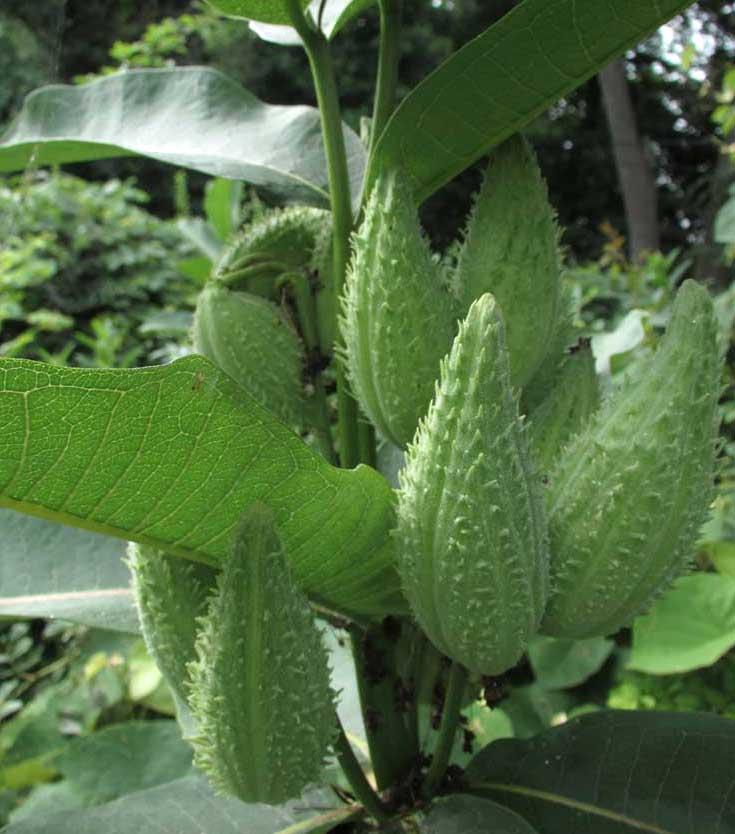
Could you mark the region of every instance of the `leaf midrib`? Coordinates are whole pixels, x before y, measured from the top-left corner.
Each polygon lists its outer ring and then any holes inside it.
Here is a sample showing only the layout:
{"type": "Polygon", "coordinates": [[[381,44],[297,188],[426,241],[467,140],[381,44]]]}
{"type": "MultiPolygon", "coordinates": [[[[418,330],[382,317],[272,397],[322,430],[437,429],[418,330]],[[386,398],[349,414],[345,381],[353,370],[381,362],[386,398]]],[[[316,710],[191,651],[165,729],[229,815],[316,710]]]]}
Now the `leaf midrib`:
{"type": "Polygon", "coordinates": [[[580,812],[593,815],[626,825],[637,831],[648,832],[648,834],[683,834],[668,828],[665,829],[655,825],[635,819],[627,815],[574,799],[563,795],[515,784],[491,782],[483,782],[470,785],[470,791],[482,795],[481,791],[494,791],[502,793],[509,793],[541,800],[553,804],[561,805],[580,812]]]}

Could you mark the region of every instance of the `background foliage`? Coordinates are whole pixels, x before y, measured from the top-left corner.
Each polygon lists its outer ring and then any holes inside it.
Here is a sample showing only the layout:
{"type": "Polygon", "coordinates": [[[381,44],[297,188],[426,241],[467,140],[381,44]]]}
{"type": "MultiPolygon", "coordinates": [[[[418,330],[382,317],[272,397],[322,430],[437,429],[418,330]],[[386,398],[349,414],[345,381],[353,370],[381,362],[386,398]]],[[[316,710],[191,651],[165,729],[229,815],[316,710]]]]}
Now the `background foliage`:
{"type": "MultiPolygon", "coordinates": [[[[596,708],[701,710],[732,717],[735,710],[735,411],[733,253],[735,245],[735,173],[726,153],[735,129],[735,40],[731,5],[703,0],[664,36],[658,35],[627,56],[625,64],[639,125],[655,170],[662,222],[662,252],[635,263],[625,256],[624,217],[598,83],[590,81],[537,121],[530,129],[563,227],[571,268],[568,276],[579,334],[593,338],[599,371],[608,384],[654,346],[666,322],[675,288],[687,274],[707,280],[716,296],[729,357],[722,399],[722,461],[713,518],[703,531],[695,575],[684,579],[628,632],[611,639],[574,642],[537,639],[524,663],[479,695],[497,707],[492,713],[473,702],[465,711],[464,753],[497,738],[525,739],[559,721],[596,708]]],[[[204,220],[205,176],[172,177],[170,169],[149,161],[124,160],[72,166],[67,173],[33,171],[0,183],[0,354],[82,366],[126,366],[164,363],[188,350],[189,311],[220,240],[204,220]]],[[[175,706],[138,637],[36,620],[0,625],[0,820],[16,821],[53,810],[94,806],[189,773],[189,759],[169,733],[175,706]],[[117,733],[126,735],[136,758],[157,762],[161,770],[140,768],[134,784],[113,773],[97,780],[94,773],[115,766],[108,753],[117,733]]],[[[195,2],[110,3],[75,0],[23,5],[0,1],[0,123],[8,122],[29,90],[50,79],[79,83],[125,68],[207,63],[233,76],[269,103],[300,103],[313,97],[301,51],[277,48],[195,2]]],[[[404,94],[460,45],[513,4],[475,0],[454,6],[409,0],[402,49],[400,94],[404,94]]],[[[335,45],[346,119],[356,131],[369,109],[378,32],[375,12],[358,19],[335,45]]],[[[476,165],[425,204],[422,217],[436,247],[449,252],[481,177],[476,165]]],[[[334,637],[334,655],[339,675],[346,650],[334,637]]],[[[244,216],[255,211],[249,194],[240,208],[244,216]]]]}

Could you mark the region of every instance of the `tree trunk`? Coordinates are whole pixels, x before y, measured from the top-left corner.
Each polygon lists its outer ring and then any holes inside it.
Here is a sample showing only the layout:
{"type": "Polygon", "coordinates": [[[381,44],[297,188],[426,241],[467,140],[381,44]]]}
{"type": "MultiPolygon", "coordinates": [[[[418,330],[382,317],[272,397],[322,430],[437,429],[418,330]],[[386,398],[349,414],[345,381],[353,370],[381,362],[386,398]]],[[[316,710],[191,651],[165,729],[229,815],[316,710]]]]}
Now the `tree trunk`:
{"type": "Polygon", "coordinates": [[[632,260],[639,260],[645,251],[656,251],[660,245],[657,196],[654,178],[639,131],[622,60],[617,60],[601,71],[598,76],[609,128],[620,187],[623,198],[628,229],[629,255],[632,260]]]}

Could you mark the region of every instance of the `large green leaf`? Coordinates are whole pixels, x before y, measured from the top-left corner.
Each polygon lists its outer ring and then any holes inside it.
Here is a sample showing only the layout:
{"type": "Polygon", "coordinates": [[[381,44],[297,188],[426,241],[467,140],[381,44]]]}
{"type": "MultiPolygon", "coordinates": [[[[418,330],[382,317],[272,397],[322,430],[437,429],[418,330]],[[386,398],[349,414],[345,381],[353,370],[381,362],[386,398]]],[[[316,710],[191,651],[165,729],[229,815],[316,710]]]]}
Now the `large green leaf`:
{"type": "Polygon", "coordinates": [[[0,616],[58,618],[107,629],[134,633],[138,631],[137,613],[129,586],[129,572],[123,562],[125,545],[118,540],[6,510],[0,510],[0,616]]]}
{"type": "MultiPolygon", "coordinates": [[[[50,165],[126,156],[141,155],[220,177],[245,181],[260,187],[278,199],[328,206],[327,172],[318,111],[307,106],[273,106],[260,101],[233,80],[215,70],[196,67],[123,71],[82,86],[52,85],[30,93],[20,113],[0,139],[0,172],[21,171],[28,165],[50,165]]],[[[364,162],[364,150],[357,135],[345,127],[345,133],[353,190],[359,190],[364,162]]]]}
{"type": "Polygon", "coordinates": [[[504,807],[484,798],[461,795],[453,795],[436,801],[425,815],[419,819],[418,827],[420,834],[536,834],[533,828],[521,817],[504,807]]]}
{"type": "Polygon", "coordinates": [[[370,182],[383,167],[403,166],[412,180],[417,198],[421,201],[485,154],[493,146],[530,123],[550,105],[582,83],[610,61],[692,3],[687,0],[524,0],[501,20],[448,59],[402,102],[385,129],[370,168],[370,182]]]}
{"type": "Polygon", "coordinates": [[[215,796],[203,778],[187,777],[152,789],[134,793],[99,807],[31,818],[3,828],[3,834],[116,834],[322,834],[355,816],[350,808],[329,808],[334,796],[325,791],[315,792],[301,800],[277,807],[258,804],[246,804],[230,797],[215,796]]]}
{"type": "Polygon", "coordinates": [[[628,663],[628,668],[653,674],[668,674],[681,673],[711,665],[735,645],[735,577],[701,573],[680,578],[672,588],[654,604],[650,612],[635,621],[633,629],[633,646],[628,663]]]}
{"type": "MultiPolygon", "coordinates": [[[[283,0],[206,0],[211,6],[225,15],[275,24],[286,24],[290,22],[290,17],[288,13],[288,4],[283,0]]],[[[310,0],[301,0],[301,4],[304,8],[308,5],[310,0]]]]}
{"type": "Polygon", "coordinates": [[[383,478],[367,466],[350,471],[333,468],[202,356],[190,356],[166,366],[129,370],[99,370],[60,368],[24,360],[0,360],[0,506],[159,547],[173,554],[215,565],[225,560],[241,513],[258,499],[272,508],[297,582],[314,597],[340,610],[379,615],[402,609],[390,530],[393,523],[393,492],[383,478]]]}
{"type": "Polygon", "coordinates": [[[69,744],[54,765],[87,805],[98,805],[137,791],[146,790],[190,775],[192,768],[192,749],[182,738],[180,729],[174,720],[123,722],[74,740],[69,744]]]}
{"type": "Polygon", "coordinates": [[[581,640],[560,639],[537,635],[531,640],[528,650],[529,659],[537,680],[541,686],[547,689],[562,689],[576,686],[584,682],[601,668],[614,649],[613,641],[600,637],[581,640]]]}
{"type": "Polygon", "coordinates": [[[620,712],[612,711],[589,714],[526,741],[499,740],[480,752],[465,773],[473,791],[506,805],[522,815],[541,834],[638,834],[642,832],[660,834],[731,834],[735,831],[735,721],[705,714],[690,713],[620,712]]]}

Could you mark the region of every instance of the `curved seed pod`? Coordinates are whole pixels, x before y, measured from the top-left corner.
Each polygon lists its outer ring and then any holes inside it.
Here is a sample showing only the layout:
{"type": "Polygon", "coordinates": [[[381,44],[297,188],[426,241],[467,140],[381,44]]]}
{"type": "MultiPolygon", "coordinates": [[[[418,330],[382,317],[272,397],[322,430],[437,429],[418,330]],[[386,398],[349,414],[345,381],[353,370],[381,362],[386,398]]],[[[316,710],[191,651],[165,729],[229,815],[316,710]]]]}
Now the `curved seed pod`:
{"type": "Polygon", "coordinates": [[[279,803],[299,795],[305,786],[318,777],[336,729],[334,695],[331,689],[327,654],[309,604],[290,579],[287,561],[268,509],[256,504],[246,514],[231,557],[221,575],[206,616],[202,619],[197,644],[198,659],[190,665],[191,688],[189,702],[200,731],[193,741],[196,765],[208,774],[215,787],[248,802],[279,803]]]}
{"type": "Polygon", "coordinates": [[[133,587],[143,636],[147,647],[166,680],[184,701],[187,696],[187,664],[195,658],[197,619],[205,613],[209,596],[216,582],[216,572],[204,565],[168,555],[151,547],[130,542],[128,549],[128,562],[133,578],[133,587]]]}
{"type": "Polygon", "coordinates": [[[583,429],[599,406],[600,400],[599,382],[595,370],[595,363],[589,343],[583,341],[564,361],[556,377],[554,386],[547,396],[530,415],[529,436],[532,454],[535,462],[541,472],[547,473],[561,450],[571,438],[583,429]]]}
{"type": "Polygon", "coordinates": [[[517,663],[541,620],[547,596],[548,566],[546,528],[539,483],[531,467],[525,435],[511,387],[502,320],[493,298],[486,294],[473,303],[448,356],[442,363],[441,378],[432,404],[408,453],[406,468],[402,471],[398,506],[399,566],[405,593],[421,626],[438,649],[476,673],[498,675],[517,663]]]}
{"type": "Polygon", "coordinates": [[[290,271],[307,269],[310,265],[317,239],[323,226],[331,221],[328,211],[306,207],[289,207],[268,211],[256,221],[245,226],[225,251],[213,272],[213,279],[233,289],[245,290],[277,300],[278,294],[276,280],[279,276],[290,271]]]}
{"type": "Polygon", "coordinates": [[[528,382],[543,360],[554,338],[559,307],[560,273],[558,246],[559,231],[533,151],[521,135],[516,135],[498,147],[493,153],[486,176],[469,221],[454,280],[454,289],[465,310],[472,301],[487,291],[493,294],[503,314],[506,327],[512,384],[521,388],[528,382]]]}
{"type": "Polygon", "coordinates": [[[380,179],[371,193],[363,224],[354,238],[354,254],[346,282],[340,326],[345,340],[345,359],[354,390],[365,412],[385,437],[402,448],[412,439],[419,420],[429,407],[441,359],[449,350],[456,327],[456,312],[451,295],[444,289],[442,270],[433,258],[428,244],[423,236],[410,189],[400,172],[390,172],[380,179]]]}
{"type": "Polygon", "coordinates": [[[211,283],[200,293],[195,314],[192,337],[194,349],[208,358],[243,387],[250,395],[287,425],[297,427],[303,423],[303,404],[301,375],[303,364],[303,354],[300,340],[287,319],[273,303],[253,295],[231,291],[211,283]]]}
{"type": "Polygon", "coordinates": [[[610,634],[632,621],[687,565],[700,526],[706,515],[712,492],[720,369],[716,323],[709,294],[698,284],[687,280],[676,297],[671,322],[656,354],[648,358],[605,405],[588,427],[563,451],[552,473],[549,496],[552,593],[542,628],[546,635],[581,638],[610,634]]]}

